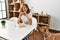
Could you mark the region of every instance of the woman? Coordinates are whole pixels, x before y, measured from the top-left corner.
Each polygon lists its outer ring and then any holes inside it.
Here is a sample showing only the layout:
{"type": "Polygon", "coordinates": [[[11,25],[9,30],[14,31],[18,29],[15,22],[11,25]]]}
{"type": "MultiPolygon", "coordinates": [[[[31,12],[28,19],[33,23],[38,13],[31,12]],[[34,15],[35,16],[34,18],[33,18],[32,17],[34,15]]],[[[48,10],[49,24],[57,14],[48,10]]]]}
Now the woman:
{"type": "Polygon", "coordinates": [[[30,24],[31,26],[32,22],[32,15],[29,8],[27,4],[23,4],[23,6],[19,15],[18,23],[22,23],[21,22],[30,24]]]}
{"type": "MultiPolygon", "coordinates": [[[[27,4],[23,4],[23,6],[19,15],[18,22],[19,23],[23,22],[24,23],[28,23],[28,24],[32,25],[32,13],[31,13],[29,8],[27,4]]],[[[23,39],[23,40],[27,40],[27,37],[26,37],[24,38],[23,39]]]]}

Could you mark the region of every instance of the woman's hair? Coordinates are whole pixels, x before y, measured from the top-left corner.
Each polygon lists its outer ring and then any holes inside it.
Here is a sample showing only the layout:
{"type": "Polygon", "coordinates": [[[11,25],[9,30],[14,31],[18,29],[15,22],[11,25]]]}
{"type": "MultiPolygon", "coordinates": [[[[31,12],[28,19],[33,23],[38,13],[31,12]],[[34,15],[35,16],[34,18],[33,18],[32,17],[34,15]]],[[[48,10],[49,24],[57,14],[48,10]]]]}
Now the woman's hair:
{"type": "MultiPolygon", "coordinates": [[[[29,6],[26,4],[22,4],[27,7],[27,12],[25,12],[29,14],[30,12],[29,6]]],[[[23,10],[24,9],[20,10],[23,11],[23,10]]]]}

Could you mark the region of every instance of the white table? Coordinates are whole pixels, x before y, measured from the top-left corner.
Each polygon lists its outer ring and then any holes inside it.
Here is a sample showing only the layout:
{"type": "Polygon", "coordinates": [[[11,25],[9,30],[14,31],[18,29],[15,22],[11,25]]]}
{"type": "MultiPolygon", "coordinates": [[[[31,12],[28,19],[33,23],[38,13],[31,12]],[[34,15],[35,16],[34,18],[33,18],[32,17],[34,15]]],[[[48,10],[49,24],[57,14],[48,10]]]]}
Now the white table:
{"type": "MultiPolygon", "coordinates": [[[[20,28],[17,26],[15,22],[6,20],[6,23],[5,28],[2,28],[2,26],[0,22],[0,36],[9,40],[21,40],[26,36],[32,31],[33,31],[34,28],[35,30],[36,26],[33,25],[35,24],[30,25],[26,25],[26,27],[20,28]]],[[[1,22],[1,19],[0,21],[1,22]]]]}

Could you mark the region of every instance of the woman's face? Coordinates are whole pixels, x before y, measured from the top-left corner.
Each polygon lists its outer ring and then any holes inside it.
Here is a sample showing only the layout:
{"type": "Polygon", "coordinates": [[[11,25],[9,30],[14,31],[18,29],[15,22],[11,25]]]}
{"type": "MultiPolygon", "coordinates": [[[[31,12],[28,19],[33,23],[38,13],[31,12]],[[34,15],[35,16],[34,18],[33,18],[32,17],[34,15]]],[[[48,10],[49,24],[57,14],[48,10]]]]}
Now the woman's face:
{"type": "Polygon", "coordinates": [[[28,8],[24,5],[23,7],[23,11],[26,12],[27,12],[28,8]]]}

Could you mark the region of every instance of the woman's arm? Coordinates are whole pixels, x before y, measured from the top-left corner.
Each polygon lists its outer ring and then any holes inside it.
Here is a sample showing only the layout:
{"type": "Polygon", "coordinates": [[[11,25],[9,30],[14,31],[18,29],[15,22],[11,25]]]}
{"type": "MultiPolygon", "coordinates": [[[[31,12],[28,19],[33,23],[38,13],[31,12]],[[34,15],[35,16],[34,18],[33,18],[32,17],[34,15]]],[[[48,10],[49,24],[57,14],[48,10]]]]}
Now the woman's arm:
{"type": "Polygon", "coordinates": [[[26,14],[24,14],[27,18],[28,20],[28,22],[31,26],[32,24],[32,17],[31,19],[28,15],[27,17],[27,14],[28,13],[24,12],[26,14]]]}
{"type": "Polygon", "coordinates": [[[28,22],[31,26],[32,24],[32,18],[29,18],[26,14],[27,20],[28,18],[28,22]]]}
{"type": "Polygon", "coordinates": [[[21,12],[18,17],[18,24],[21,23],[22,23],[22,22],[21,18],[22,14],[21,12]]]}

